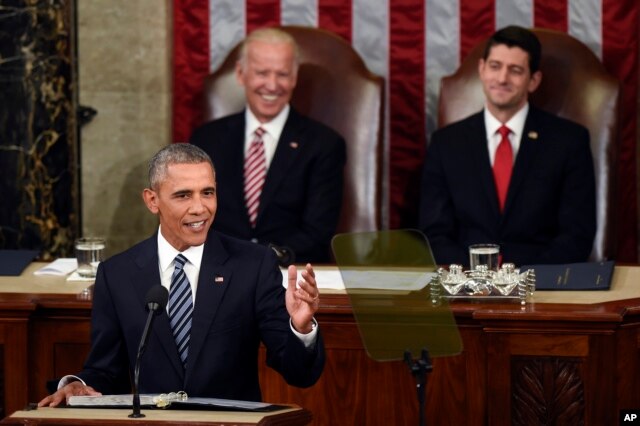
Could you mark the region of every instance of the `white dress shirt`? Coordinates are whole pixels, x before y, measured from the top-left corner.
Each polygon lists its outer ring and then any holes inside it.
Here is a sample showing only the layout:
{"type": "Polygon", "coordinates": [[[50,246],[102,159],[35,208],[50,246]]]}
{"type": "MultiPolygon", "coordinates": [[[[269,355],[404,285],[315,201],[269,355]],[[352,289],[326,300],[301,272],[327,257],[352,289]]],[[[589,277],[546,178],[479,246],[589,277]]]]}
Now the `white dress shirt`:
{"type": "MultiPolygon", "coordinates": [[[[520,145],[525,123],[529,108],[529,104],[527,102],[524,107],[519,110],[507,123],[504,123],[511,131],[509,138],[512,148],[514,163],[520,145]]],[[[496,150],[501,140],[501,136],[497,131],[503,124],[492,115],[486,107],[484,109],[484,121],[487,134],[486,135],[491,167],[494,163],[496,150]]]]}
{"type": "Polygon", "coordinates": [[[290,106],[287,104],[283,109],[274,119],[267,123],[260,123],[248,106],[245,110],[245,135],[244,152],[246,157],[248,151],[254,138],[254,134],[255,130],[262,126],[266,133],[262,136],[266,160],[267,169],[269,168],[277,147],[278,142],[289,114],[290,106]]]}

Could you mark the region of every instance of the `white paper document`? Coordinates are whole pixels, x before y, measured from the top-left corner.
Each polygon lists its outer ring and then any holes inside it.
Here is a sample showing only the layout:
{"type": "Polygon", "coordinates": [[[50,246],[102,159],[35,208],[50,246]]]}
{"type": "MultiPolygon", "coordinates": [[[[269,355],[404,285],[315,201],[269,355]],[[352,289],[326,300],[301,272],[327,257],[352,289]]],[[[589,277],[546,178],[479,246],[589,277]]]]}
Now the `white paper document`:
{"type": "Polygon", "coordinates": [[[76,258],[59,258],[54,261],[35,271],[34,270],[34,275],[46,275],[61,276],[65,276],[69,274],[77,269],[77,262],[76,258]]]}
{"type": "MultiPolygon", "coordinates": [[[[159,404],[163,400],[161,395],[155,394],[140,394],[140,405],[144,407],[175,408],[181,408],[198,407],[203,408],[236,410],[245,411],[261,411],[278,408],[272,404],[260,402],[200,397],[186,397],[185,399],[172,401],[168,404],[159,404]]],[[[132,407],[133,394],[122,394],[120,395],[78,396],[70,396],[66,404],[71,407],[132,407]]]]}
{"type": "MultiPolygon", "coordinates": [[[[346,268],[342,271],[338,268],[334,269],[314,269],[318,289],[331,289],[344,290],[346,280],[346,288],[351,289],[399,290],[406,291],[418,291],[425,287],[437,273],[435,272],[428,272],[408,270],[388,269],[382,269],[358,270],[346,268]]],[[[286,269],[282,269],[283,285],[286,288],[288,284],[288,273],[286,269]]],[[[298,280],[302,279],[298,270],[298,280]]]]}

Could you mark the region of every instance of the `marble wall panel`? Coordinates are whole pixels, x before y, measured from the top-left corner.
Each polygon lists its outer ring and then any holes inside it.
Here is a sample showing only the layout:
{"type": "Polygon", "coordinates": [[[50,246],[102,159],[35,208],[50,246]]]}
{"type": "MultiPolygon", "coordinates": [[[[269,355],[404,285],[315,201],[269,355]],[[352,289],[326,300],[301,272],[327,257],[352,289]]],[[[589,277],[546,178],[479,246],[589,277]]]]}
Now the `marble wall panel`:
{"type": "Polygon", "coordinates": [[[0,248],[18,248],[39,249],[44,259],[72,254],[72,241],[76,233],[78,204],[77,198],[76,148],[74,44],[74,0],[1,0],[0,5],[0,248]]]}

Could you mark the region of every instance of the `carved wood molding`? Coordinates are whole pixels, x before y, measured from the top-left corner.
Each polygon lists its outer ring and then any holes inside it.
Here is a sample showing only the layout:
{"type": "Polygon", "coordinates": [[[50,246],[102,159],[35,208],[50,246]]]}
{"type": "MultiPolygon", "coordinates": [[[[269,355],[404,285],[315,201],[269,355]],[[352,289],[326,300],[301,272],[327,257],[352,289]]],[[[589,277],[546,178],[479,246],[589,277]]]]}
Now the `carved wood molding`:
{"type": "Polygon", "coordinates": [[[512,361],[511,382],[512,393],[511,404],[512,425],[554,425],[561,424],[584,425],[585,419],[584,381],[582,372],[583,360],[578,358],[520,357],[514,357],[512,361]]]}

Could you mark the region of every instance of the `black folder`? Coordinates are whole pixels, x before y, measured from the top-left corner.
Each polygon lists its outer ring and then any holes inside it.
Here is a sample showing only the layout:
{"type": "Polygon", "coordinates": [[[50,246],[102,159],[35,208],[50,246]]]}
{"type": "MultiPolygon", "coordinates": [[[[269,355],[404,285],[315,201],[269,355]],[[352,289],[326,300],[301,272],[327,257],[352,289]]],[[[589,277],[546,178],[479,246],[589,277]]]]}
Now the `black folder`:
{"type": "Polygon", "coordinates": [[[0,250],[0,276],[19,276],[30,263],[39,255],[39,251],[29,250],[0,250]]]}
{"type": "Polygon", "coordinates": [[[608,290],[610,287],[614,269],[614,261],[604,261],[602,262],[592,262],[565,264],[549,265],[536,265],[524,266],[520,268],[523,272],[529,269],[534,269],[536,277],[536,290],[563,290],[567,291],[594,290],[608,290]]]}

